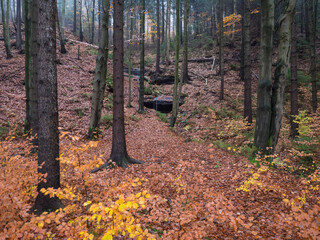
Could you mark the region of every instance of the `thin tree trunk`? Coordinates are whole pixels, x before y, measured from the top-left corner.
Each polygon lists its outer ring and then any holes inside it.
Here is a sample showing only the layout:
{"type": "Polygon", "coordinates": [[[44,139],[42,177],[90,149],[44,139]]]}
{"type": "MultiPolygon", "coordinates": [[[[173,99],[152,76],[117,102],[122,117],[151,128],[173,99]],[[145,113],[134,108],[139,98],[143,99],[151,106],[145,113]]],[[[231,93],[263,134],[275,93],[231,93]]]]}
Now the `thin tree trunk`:
{"type": "Polygon", "coordinates": [[[160,73],[160,0],[157,0],[157,8],[156,12],[157,18],[157,32],[156,51],[156,71],[155,73],[157,77],[160,73]]]}
{"type": "Polygon", "coordinates": [[[64,54],[68,52],[67,51],[65,47],[65,40],[63,38],[61,29],[58,15],[58,10],[57,5],[55,5],[56,21],[57,26],[58,30],[58,34],[60,39],[60,52],[64,54]]]}
{"type": "Polygon", "coordinates": [[[16,48],[19,50],[21,50],[22,46],[22,42],[21,29],[21,0],[17,0],[17,29],[16,44],[16,48]]]}
{"type": "Polygon", "coordinates": [[[266,150],[269,144],[270,129],[271,119],[271,101],[272,79],[272,62],[273,42],[274,20],[274,0],[261,0],[261,9],[262,13],[261,26],[260,54],[260,65],[258,85],[257,100],[257,116],[254,142],[255,146],[262,150],[266,150]]]}
{"type": "Polygon", "coordinates": [[[139,94],[139,107],[138,111],[139,113],[143,113],[144,111],[144,70],[145,72],[144,58],[145,50],[144,52],[145,30],[145,0],[141,0],[141,4],[142,8],[140,15],[140,60],[140,75],[139,94]]]}
{"type": "Polygon", "coordinates": [[[132,77],[131,73],[132,65],[132,52],[133,38],[132,40],[133,34],[133,5],[132,0],[130,0],[130,26],[129,43],[129,61],[128,72],[129,78],[128,95],[128,102],[127,107],[132,107],[131,104],[131,89],[132,77]]]}
{"type": "Polygon", "coordinates": [[[183,43],[184,41],[183,50],[183,80],[182,78],[183,83],[189,82],[188,81],[188,27],[189,9],[189,0],[184,0],[184,34],[183,39],[184,37],[183,43]]]}
{"type": "Polygon", "coordinates": [[[31,75],[32,77],[32,69],[31,48],[32,39],[31,32],[31,16],[32,10],[31,8],[32,0],[26,0],[24,4],[25,12],[25,80],[26,102],[26,111],[25,126],[25,130],[26,132],[31,130],[32,126],[31,125],[32,121],[30,101],[31,96],[30,95],[30,83],[32,80],[31,75]]]}
{"type": "Polygon", "coordinates": [[[64,45],[66,44],[65,29],[65,18],[66,4],[66,0],[62,0],[62,4],[61,19],[61,40],[62,40],[64,45]]]}
{"type": "Polygon", "coordinates": [[[180,33],[180,0],[176,0],[176,38],[175,57],[175,76],[173,92],[173,102],[172,115],[170,121],[170,127],[174,127],[175,124],[177,119],[178,114],[179,102],[178,86],[179,82],[179,53],[180,33]]]}
{"type": "Polygon", "coordinates": [[[219,0],[219,40],[219,51],[220,69],[220,76],[221,80],[220,87],[220,95],[219,99],[222,100],[224,99],[224,37],[223,18],[223,11],[224,13],[223,6],[223,1],[221,0],[219,0]]]}
{"type": "Polygon", "coordinates": [[[165,56],[166,61],[166,65],[168,66],[170,61],[170,26],[171,28],[170,23],[171,13],[170,15],[171,7],[171,0],[168,0],[167,3],[167,37],[166,42],[167,40],[166,45],[166,58],[165,56]]]}
{"type": "Polygon", "coordinates": [[[93,0],[92,15],[92,23],[91,30],[92,28],[91,37],[91,44],[95,43],[94,42],[95,25],[94,23],[96,22],[94,22],[95,16],[95,0],[93,0]]]}
{"type": "Polygon", "coordinates": [[[3,27],[3,34],[5,46],[7,59],[9,59],[13,57],[12,52],[11,54],[11,49],[9,27],[9,10],[10,12],[9,4],[9,0],[7,0],[7,7],[5,12],[5,10],[3,0],[1,0],[2,17],[3,27]]]}
{"type": "Polygon", "coordinates": [[[101,4],[102,0],[98,0],[98,13],[99,11],[98,18],[98,38],[100,42],[101,30],[101,4]]]}
{"type": "Polygon", "coordinates": [[[38,111],[39,117],[39,133],[38,172],[40,174],[45,174],[45,181],[41,180],[38,184],[37,189],[38,193],[32,211],[37,214],[54,211],[62,207],[62,203],[58,197],[51,197],[41,192],[41,189],[53,188],[57,190],[60,186],[60,167],[58,158],[59,156],[59,142],[58,119],[57,77],[56,58],[56,42],[55,38],[56,30],[55,8],[51,7],[56,5],[56,0],[51,0],[47,1],[41,0],[33,0],[37,3],[33,6],[38,6],[38,10],[37,19],[35,19],[36,25],[34,34],[37,41],[37,45],[33,67],[35,72],[37,72],[37,78],[34,80],[38,89],[39,95],[39,107],[38,111]],[[46,9],[46,11],[40,11],[40,9],[46,9]]]}
{"type": "Polygon", "coordinates": [[[244,118],[250,123],[252,123],[252,103],[251,94],[252,96],[251,89],[251,60],[250,53],[251,55],[250,33],[250,20],[251,16],[250,7],[250,0],[244,0],[243,4],[244,10],[243,29],[243,33],[244,61],[244,114],[244,118]]]}
{"type": "Polygon", "coordinates": [[[296,5],[296,0],[289,0],[286,8],[279,21],[279,34],[278,57],[275,71],[274,84],[273,82],[271,107],[272,109],[271,122],[270,139],[272,139],[272,144],[269,144],[273,151],[274,151],[278,141],[280,131],[283,112],[284,96],[285,89],[287,80],[289,61],[290,61],[291,43],[291,34],[292,22],[294,14],[294,10],[296,5]]]}
{"type": "Polygon", "coordinates": [[[165,11],[164,0],[162,0],[162,25],[161,40],[162,45],[165,41],[165,11]]]}
{"type": "Polygon", "coordinates": [[[296,119],[293,117],[299,115],[298,108],[298,92],[297,71],[297,61],[296,48],[297,38],[296,27],[296,23],[295,19],[293,19],[291,45],[292,45],[291,50],[291,109],[290,116],[291,114],[290,123],[290,127],[291,125],[290,132],[290,137],[294,139],[298,134],[298,123],[297,123],[292,120],[296,119]]]}
{"type": "Polygon", "coordinates": [[[74,35],[76,34],[77,30],[77,0],[74,0],[74,7],[73,11],[74,9],[74,14],[73,27],[73,31],[74,35]]]}
{"type": "Polygon", "coordinates": [[[309,0],[304,0],[304,4],[305,8],[304,7],[305,13],[305,33],[306,41],[309,42],[310,42],[310,29],[309,25],[310,26],[309,5],[309,0]]]}
{"type": "Polygon", "coordinates": [[[102,23],[101,36],[99,46],[98,54],[96,58],[96,66],[94,79],[93,84],[93,91],[91,109],[90,125],[89,128],[88,137],[91,138],[98,134],[100,121],[101,117],[101,112],[103,107],[104,91],[105,93],[107,71],[108,49],[108,33],[109,13],[109,9],[110,5],[109,1],[104,0],[102,3],[102,23]]]}
{"type": "Polygon", "coordinates": [[[80,0],[79,5],[80,3],[80,12],[79,16],[80,17],[79,19],[80,25],[79,29],[80,27],[79,31],[80,41],[82,42],[84,39],[83,33],[82,18],[82,0],[80,0]]]}
{"type": "Polygon", "coordinates": [[[310,66],[310,70],[312,81],[311,79],[312,85],[312,107],[314,114],[317,110],[317,104],[318,106],[317,99],[317,72],[316,63],[317,65],[316,58],[316,49],[317,29],[317,23],[318,17],[317,19],[318,0],[309,0],[309,22],[311,26],[310,41],[310,58],[311,62],[310,66]]]}

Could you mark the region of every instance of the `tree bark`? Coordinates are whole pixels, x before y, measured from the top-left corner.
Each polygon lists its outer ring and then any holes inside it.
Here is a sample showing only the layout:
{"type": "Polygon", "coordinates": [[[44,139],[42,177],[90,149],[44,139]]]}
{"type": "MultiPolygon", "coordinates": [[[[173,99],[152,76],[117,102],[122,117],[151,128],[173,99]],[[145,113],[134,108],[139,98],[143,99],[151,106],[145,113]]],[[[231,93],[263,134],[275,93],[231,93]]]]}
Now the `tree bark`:
{"type": "Polygon", "coordinates": [[[82,0],[79,1],[80,9],[79,20],[80,24],[79,29],[80,27],[79,32],[80,41],[83,42],[84,38],[83,33],[82,18],[82,0]]]}
{"type": "Polygon", "coordinates": [[[65,47],[65,39],[63,39],[62,30],[62,28],[59,21],[58,9],[57,5],[54,6],[55,10],[56,18],[55,17],[58,30],[58,34],[60,39],[60,52],[64,54],[68,52],[67,51],[65,47]]]}
{"type": "Polygon", "coordinates": [[[188,27],[189,9],[189,0],[184,0],[184,34],[183,39],[184,37],[183,43],[184,41],[183,50],[183,83],[189,82],[188,81],[188,27]]]}
{"type": "Polygon", "coordinates": [[[223,11],[224,13],[223,6],[223,1],[221,0],[219,0],[219,41],[219,56],[220,74],[220,79],[221,77],[220,84],[220,95],[219,99],[222,100],[224,99],[224,37],[223,18],[223,11]]]}
{"type": "Polygon", "coordinates": [[[252,123],[252,103],[251,94],[252,96],[251,89],[251,59],[250,54],[251,56],[250,29],[250,20],[251,16],[250,7],[250,0],[244,0],[243,3],[244,12],[243,27],[243,40],[242,38],[244,50],[243,53],[244,61],[243,59],[244,67],[244,118],[250,123],[252,123]]]}
{"type": "Polygon", "coordinates": [[[163,44],[165,41],[165,11],[164,0],[162,0],[162,7],[161,5],[162,9],[162,24],[161,39],[161,43],[163,44]]]}
{"type": "Polygon", "coordinates": [[[289,61],[290,61],[291,43],[291,34],[292,22],[294,14],[294,10],[296,5],[296,0],[289,0],[286,8],[279,21],[279,36],[278,53],[278,57],[275,72],[274,82],[272,90],[271,109],[272,107],[270,138],[268,139],[272,139],[272,144],[268,144],[274,150],[277,144],[279,136],[280,131],[283,112],[284,96],[285,88],[287,80],[289,61]]]}
{"type": "Polygon", "coordinates": [[[5,12],[5,10],[3,0],[0,1],[1,5],[2,13],[3,33],[4,40],[6,52],[6,58],[9,59],[13,57],[12,53],[11,52],[10,36],[9,23],[9,15],[10,7],[9,9],[10,3],[9,5],[9,0],[7,0],[7,7],[5,12]]]}
{"type": "Polygon", "coordinates": [[[170,127],[174,127],[175,124],[177,119],[178,114],[179,102],[178,86],[179,82],[179,53],[180,33],[180,0],[176,0],[176,37],[175,56],[175,76],[173,92],[173,100],[172,115],[170,121],[170,127]]]}
{"type": "Polygon", "coordinates": [[[291,51],[291,109],[290,116],[291,114],[290,121],[290,137],[294,139],[298,134],[298,124],[294,122],[295,117],[293,116],[297,116],[299,114],[298,109],[298,92],[297,71],[297,62],[296,47],[297,37],[296,26],[296,22],[294,18],[293,20],[292,29],[291,46],[292,44],[291,51]]]}
{"type": "Polygon", "coordinates": [[[144,77],[145,65],[144,61],[145,53],[144,48],[145,48],[144,44],[145,38],[145,0],[141,0],[141,4],[142,8],[140,15],[140,60],[140,73],[139,92],[139,107],[138,111],[139,113],[143,113],[144,111],[144,77]]]}
{"type": "Polygon", "coordinates": [[[55,8],[51,7],[56,5],[56,0],[34,0],[35,4],[33,5],[38,7],[37,19],[35,21],[37,25],[33,33],[37,41],[37,45],[35,59],[33,66],[34,70],[37,74],[34,80],[38,89],[39,95],[38,115],[39,117],[39,132],[38,136],[39,140],[38,165],[38,172],[41,174],[46,174],[45,181],[41,180],[38,184],[37,189],[38,193],[32,211],[37,214],[54,211],[62,206],[60,199],[56,197],[51,198],[49,195],[44,195],[40,190],[44,188],[46,189],[51,187],[55,189],[60,188],[60,168],[58,159],[59,155],[59,143],[58,120],[57,78],[56,57],[56,42],[55,38],[56,30],[55,8]]]}
{"type": "Polygon", "coordinates": [[[91,138],[95,136],[98,132],[99,125],[101,117],[101,112],[103,107],[104,91],[105,93],[107,71],[108,49],[108,33],[109,13],[109,9],[110,5],[109,1],[104,0],[102,3],[102,23],[101,36],[99,45],[98,54],[96,58],[96,63],[95,74],[93,84],[93,91],[91,107],[91,111],[90,124],[89,128],[88,137],[91,138]]]}
{"type": "Polygon", "coordinates": [[[274,21],[274,0],[261,0],[261,9],[262,13],[261,26],[260,54],[260,65],[258,85],[257,98],[257,115],[255,132],[254,145],[258,148],[265,151],[269,144],[270,129],[271,113],[271,101],[272,79],[272,61],[273,43],[274,21]]]}

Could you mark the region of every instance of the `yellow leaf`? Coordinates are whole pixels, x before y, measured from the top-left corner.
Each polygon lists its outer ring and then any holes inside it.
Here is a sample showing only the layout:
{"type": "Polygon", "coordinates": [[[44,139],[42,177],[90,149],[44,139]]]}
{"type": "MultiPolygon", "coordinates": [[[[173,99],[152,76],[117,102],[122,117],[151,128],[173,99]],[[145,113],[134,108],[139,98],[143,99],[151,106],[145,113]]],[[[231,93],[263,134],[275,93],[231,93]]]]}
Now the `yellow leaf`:
{"type": "Polygon", "coordinates": [[[141,205],[145,203],[145,199],[142,197],[140,197],[139,200],[139,204],[141,204],[141,205]]]}
{"type": "Polygon", "coordinates": [[[141,196],[141,192],[140,192],[136,194],[135,197],[138,198],[141,196]]]}
{"type": "Polygon", "coordinates": [[[42,221],[38,223],[38,227],[41,228],[44,226],[44,222],[42,221]]]}
{"type": "Polygon", "coordinates": [[[146,194],[145,196],[147,199],[151,197],[150,194],[146,194]]]}
{"type": "Polygon", "coordinates": [[[128,201],[130,202],[127,202],[126,206],[129,208],[133,207],[132,206],[132,202],[128,201]]]}
{"type": "Polygon", "coordinates": [[[133,208],[136,209],[138,208],[138,204],[137,203],[133,203],[133,208]]]}
{"type": "Polygon", "coordinates": [[[119,209],[120,212],[124,212],[125,210],[125,205],[124,204],[120,204],[119,209]]]}
{"type": "Polygon", "coordinates": [[[112,240],[113,238],[113,236],[108,234],[107,234],[103,236],[102,239],[103,240],[112,240]]]}

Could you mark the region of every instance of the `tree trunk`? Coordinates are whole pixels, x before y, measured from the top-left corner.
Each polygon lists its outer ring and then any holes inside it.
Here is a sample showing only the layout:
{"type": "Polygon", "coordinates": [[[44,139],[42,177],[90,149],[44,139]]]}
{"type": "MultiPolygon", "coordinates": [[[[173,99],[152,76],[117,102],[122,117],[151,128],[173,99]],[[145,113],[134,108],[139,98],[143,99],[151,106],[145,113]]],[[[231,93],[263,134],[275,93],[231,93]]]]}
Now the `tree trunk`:
{"type": "Polygon", "coordinates": [[[243,59],[244,67],[244,118],[250,123],[252,123],[252,103],[251,94],[252,96],[251,89],[251,59],[250,54],[251,56],[250,29],[250,20],[251,16],[250,7],[250,0],[244,0],[243,3],[244,12],[243,27],[243,40],[242,38],[244,50],[243,53],[244,61],[243,59]]]}
{"type": "Polygon", "coordinates": [[[141,0],[141,4],[142,8],[140,15],[140,60],[140,75],[139,94],[139,107],[138,111],[139,113],[143,113],[144,111],[144,75],[145,67],[144,58],[145,50],[144,52],[145,30],[145,0],[141,0]]]}
{"type": "Polygon", "coordinates": [[[318,106],[317,99],[317,82],[316,53],[316,49],[317,29],[317,23],[318,17],[317,19],[318,0],[309,0],[309,22],[311,27],[310,42],[310,58],[311,62],[310,66],[310,70],[312,81],[311,79],[312,85],[312,107],[314,114],[317,110],[317,104],[318,106]]]}
{"type": "Polygon", "coordinates": [[[32,9],[31,8],[32,0],[26,0],[24,4],[25,12],[25,65],[25,80],[26,102],[26,111],[25,126],[25,130],[26,132],[31,130],[32,128],[31,124],[32,122],[30,99],[31,98],[30,93],[30,86],[34,85],[30,83],[32,80],[31,75],[32,77],[32,69],[31,48],[32,41],[31,30],[31,13],[32,9]]]}
{"type": "Polygon", "coordinates": [[[270,139],[272,139],[272,144],[268,145],[274,150],[278,141],[280,131],[283,112],[284,96],[285,89],[287,80],[289,61],[290,61],[291,43],[291,34],[292,22],[294,14],[294,10],[296,5],[296,0],[289,0],[286,8],[279,21],[279,36],[278,53],[278,57],[275,72],[274,82],[272,90],[271,110],[272,108],[271,122],[270,139]]]}
{"type": "Polygon", "coordinates": [[[98,0],[98,13],[99,11],[98,18],[98,38],[100,42],[101,30],[101,4],[102,0],[98,0]]]}
{"type": "Polygon", "coordinates": [[[261,26],[260,54],[260,65],[258,86],[257,97],[257,115],[254,142],[255,146],[262,150],[266,150],[269,144],[271,113],[271,101],[272,79],[272,62],[273,42],[274,20],[274,0],[261,0],[261,9],[262,13],[261,26]]]}
{"type": "Polygon", "coordinates": [[[58,159],[59,155],[59,143],[58,120],[57,78],[56,57],[56,42],[55,38],[56,30],[55,8],[51,7],[56,5],[56,0],[34,0],[35,4],[32,6],[38,6],[38,10],[37,19],[35,19],[36,25],[34,34],[37,41],[37,45],[33,67],[34,72],[38,72],[34,80],[38,89],[39,95],[39,107],[38,111],[39,117],[39,132],[38,136],[39,140],[38,165],[38,173],[42,174],[46,174],[45,181],[41,180],[38,184],[37,189],[38,193],[32,211],[38,214],[45,212],[51,212],[62,207],[61,200],[57,197],[51,197],[41,192],[41,189],[53,188],[56,189],[60,187],[60,168],[58,159]],[[46,9],[46,11],[39,11],[42,9],[46,9]]]}
{"type": "Polygon", "coordinates": [[[221,0],[219,0],[219,56],[220,74],[221,80],[220,91],[220,95],[219,99],[222,100],[224,99],[224,37],[223,18],[223,1],[221,0]]]}
{"type": "Polygon", "coordinates": [[[106,83],[107,70],[108,50],[108,33],[109,11],[110,6],[109,1],[102,1],[102,23],[101,36],[99,46],[98,54],[96,60],[96,66],[94,79],[93,84],[93,91],[91,109],[90,125],[88,135],[89,139],[95,136],[98,132],[99,125],[101,117],[101,113],[103,106],[103,102],[106,83]]]}
{"type": "Polygon", "coordinates": [[[10,37],[9,26],[9,10],[10,12],[9,4],[9,0],[7,0],[7,7],[5,12],[5,10],[3,0],[1,0],[2,17],[3,29],[3,34],[5,46],[7,59],[9,59],[13,57],[11,51],[10,37]]]}
{"type": "Polygon", "coordinates": [[[74,35],[76,35],[77,29],[77,6],[76,8],[77,4],[77,0],[74,0],[74,7],[73,11],[74,9],[74,14],[73,27],[73,31],[74,35]]]}
{"type": "Polygon", "coordinates": [[[19,50],[21,50],[22,46],[22,42],[21,29],[21,0],[17,0],[17,29],[16,44],[16,48],[19,50]]]}
{"type": "Polygon", "coordinates": [[[110,159],[118,165],[122,167],[126,167],[130,164],[135,163],[143,163],[129,157],[126,147],[125,135],[124,118],[124,95],[123,93],[124,89],[123,68],[123,39],[123,10],[124,0],[115,0],[114,3],[114,40],[113,38],[114,46],[113,62],[114,64],[113,71],[114,81],[113,104],[114,104],[113,111],[113,127],[112,144],[112,148],[111,152],[110,159]]]}
{"type": "Polygon", "coordinates": [[[304,4],[305,8],[304,6],[305,14],[305,33],[306,41],[309,42],[310,42],[310,18],[309,7],[310,9],[309,2],[311,0],[304,0],[304,4]]]}
{"type": "Polygon", "coordinates": [[[167,3],[167,23],[166,32],[167,30],[166,38],[167,36],[166,43],[166,52],[165,57],[166,55],[165,59],[167,67],[168,66],[170,61],[170,23],[171,13],[170,15],[171,7],[171,0],[168,0],[167,3]]]}
{"type": "Polygon", "coordinates": [[[174,127],[175,124],[177,119],[178,114],[179,100],[178,88],[179,80],[179,53],[180,33],[180,0],[176,0],[176,38],[175,57],[175,76],[173,92],[173,100],[172,115],[170,121],[170,127],[174,127]]]}
{"type": "Polygon", "coordinates": [[[183,83],[189,82],[188,81],[188,27],[189,9],[189,0],[184,0],[184,34],[183,39],[184,37],[183,43],[184,41],[183,50],[183,83]]]}
{"type": "Polygon", "coordinates": [[[156,10],[157,18],[157,32],[156,51],[156,71],[155,73],[157,77],[160,73],[160,0],[157,0],[157,12],[156,10]]]}
{"type": "Polygon", "coordinates": [[[93,0],[92,15],[92,23],[91,30],[92,28],[91,37],[91,41],[90,41],[92,45],[94,42],[94,36],[95,28],[94,24],[95,14],[95,0],[93,0]]]}
{"type": "Polygon", "coordinates": [[[131,104],[131,89],[132,77],[131,73],[132,67],[132,56],[133,34],[133,5],[132,0],[130,0],[130,25],[129,42],[129,61],[128,72],[129,78],[128,95],[128,102],[127,107],[132,107],[131,104]]]}
{"type": "Polygon", "coordinates": [[[164,0],[162,0],[162,25],[161,40],[162,45],[165,41],[165,13],[164,0]]]}
{"type": "Polygon", "coordinates": [[[82,18],[82,0],[80,0],[79,5],[80,3],[80,13],[79,15],[80,19],[79,17],[80,26],[79,33],[80,41],[82,42],[84,39],[83,33],[82,18]]]}
{"type": "MultiPolygon", "coordinates": [[[[62,4],[61,19],[61,28],[60,26],[61,32],[61,39],[62,43],[64,46],[65,49],[66,40],[65,33],[65,18],[66,4],[66,0],[62,0],[62,4]]],[[[66,52],[67,51],[63,52],[66,53],[66,52]]]]}
{"type": "Polygon", "coordinates": [[[65,40],[63,39],[61,26],[60,25],[58,14],[58,9],[57,5],[55,5],[55,9],[56,19],[55,17],[58,30],[58,34],[60,39],[60,52],[64,54],[68,52],[67,51],[65,47],[65,40]]]}
{"type": "Polygon", "coordinates": [[[290,116],[291,114],[290,121],[290,127],[291,125],[290,132],[290,137],[294,139],[298,134],[298,124],[293,121],[295,118],[293,117],[299,115],[298,108],[298,92],[297,71],[297,63],[296,46],[297,40],[296,23],[295,19],[293,19],[291,45],[292,45],[291,50],[291,109],[290,116]]]}

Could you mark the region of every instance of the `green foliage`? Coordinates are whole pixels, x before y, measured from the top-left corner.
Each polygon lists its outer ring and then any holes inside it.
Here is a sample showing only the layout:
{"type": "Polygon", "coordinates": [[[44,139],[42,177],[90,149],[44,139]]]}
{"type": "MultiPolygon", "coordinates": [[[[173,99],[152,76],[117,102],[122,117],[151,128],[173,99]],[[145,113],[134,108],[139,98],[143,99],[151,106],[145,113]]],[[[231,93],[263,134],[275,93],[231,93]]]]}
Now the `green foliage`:
{"type": "Polygon", "coordinates": [[[105,127],[108,128],[111,126],[112,126],[113,120],[113,114],[109,114],[107,113],[101,117],[101,123],[107,126],[105,127]]]}
{"type": "Polygon", "coordinates": [[[307,116],[305,109],[304,111],[300,111],[299,115],[293,116],[296,119],[293,122],[298,124],[298,130],[299,136],[306,136],[310,134],[311,132],[310,121],[311,123],[311,118],[307,116]]]}
{"type": "Polygon", "coordinates": [[[151,56],[147,56],[145,59],[145,66],[147,66],[152,65],[154,61],[151,56]]]}
{"type": "Polygon", "coordinates": [[[141,118],[137,116],[133,115],[129,116],[129,119],[133,121],[136,121],[137,122],[141,120],[141,118]]]}
{"type": "Polygon", "coordinates": [[[164,113],[162,113],[158,111],[156,111],[157,117],[158,115],[158,120],[164,122],[165,123],[169,123],[169,121],[166,114],[164,113]]]}
{"type": "Polygon", "coordinates": [[[0,126],[0,140],[4,140],[7,136],[9,132],[9,131],[6,127],[2,126],[1,128],[0,126]]]}
{"type": "Polygon", "coordinates": [[[84,116],[85,115],[81,108],[76,108],[75,111],[77,113],[80,118],[84,116]]]}
{"type": "Polygon", "coordinates": [[[110,51],[108,53],[108,59],[113,59],[113,53],[114,52],[110,51]]]}
{"type": "Polygon", "coordinates": [[[144,95],[152,95],[152,93],[153,93],[151,88],[147,87],[145,88],[144,89],[144,95]]]}
{"type": "Polygon", "coordinates": [[[235,64],[231,64],[230,67],[231,70],[235,71],[239,71],[240,69],[240,67],[239,66],[235,64]]]}
{"type": "Polygon", "coordinates": [[[98,54],[98,50],[94,48],[90,47],[86,47],[88,48],[83,52],[89,55],[97,55],[98,54]]]}
{"type": "Polygon", "coordinates": [[[89,93],[83,93],[81,94],[82,98],[88,99],[89,98],[90,98],[88,94],[89,93]]]}
{"type": "Polygon", "coordinates": [[[224,107],[219,109],[214,109],[216,116],[218,120],[222,120],[226,118],[230,118],[235,120],[239,120],[243,117],[241,115],[237,114],[233,111],[227,109],[227,108],[224,107]]]}
{"type": "Polygon", "coordinates": [[[106,79],[106,85],[110,87],[113,87],[113,78],[109,76],[107,76],[106,79]]]}

